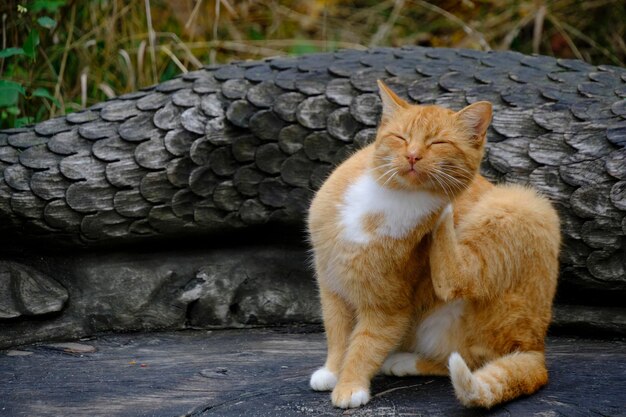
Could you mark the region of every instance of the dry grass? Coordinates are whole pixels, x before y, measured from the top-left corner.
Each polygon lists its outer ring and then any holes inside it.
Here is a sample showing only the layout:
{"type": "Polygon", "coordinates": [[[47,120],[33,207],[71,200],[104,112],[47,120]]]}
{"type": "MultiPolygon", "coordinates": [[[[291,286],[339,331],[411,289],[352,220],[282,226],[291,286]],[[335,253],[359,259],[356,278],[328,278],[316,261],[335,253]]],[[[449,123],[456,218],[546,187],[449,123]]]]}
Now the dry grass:
{"type": "Polygon", "coordinates": [[[36,0],[25,3],[11,0],[0,6],[2,18],[2,49],[23,46],[30,32],[38,31],[40,40],[33,59],[26,56],[12,56],[0,60],[0,77],[21,85],[25,89],[14,108],[0,106],[1,127],[18,125],[81,109],[98,101],[168,79],[180,73],[195,70],[208,63],[349,48],[409,44],[494,50],[510,49],[585,60],[592,63],[624,65],[626,61],[626,3],[622,0],[484,0],[434,1],[410,0],[319,0],[307,1],[285,0],[230,0],[126,1],[112,0],[88,1],[36,0]],[[48,30],[36,21],[43,16],[49,16],[57,22],[56,27],[48,30]],[[17,11],[22,4],[27,10],[17,11]]]}

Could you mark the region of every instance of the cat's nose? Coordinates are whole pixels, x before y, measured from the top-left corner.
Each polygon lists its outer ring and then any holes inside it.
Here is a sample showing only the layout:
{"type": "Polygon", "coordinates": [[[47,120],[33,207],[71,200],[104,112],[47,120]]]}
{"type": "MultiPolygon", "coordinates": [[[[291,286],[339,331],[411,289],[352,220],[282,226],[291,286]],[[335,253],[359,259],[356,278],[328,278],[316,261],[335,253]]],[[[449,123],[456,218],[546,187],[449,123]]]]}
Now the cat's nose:
{"type": "Polygon", "coordinates": [[[423,158],[422,157],[422,156],[416,153],[412,152],[411,152],[406,155],[407,160],[412,166],[413,164],[423,158]]]}

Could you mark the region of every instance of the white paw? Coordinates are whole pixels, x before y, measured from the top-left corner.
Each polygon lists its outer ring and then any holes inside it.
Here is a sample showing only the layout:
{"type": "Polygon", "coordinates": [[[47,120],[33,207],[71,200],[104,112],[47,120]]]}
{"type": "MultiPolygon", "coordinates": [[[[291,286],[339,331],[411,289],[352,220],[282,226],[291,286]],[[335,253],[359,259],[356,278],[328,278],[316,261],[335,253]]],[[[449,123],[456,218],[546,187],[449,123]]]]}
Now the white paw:
{"type": "Polygon", "coordinates": [[[416,364],[418,357],[416,354],[407,352],[398,352],[396,353],[392,353],[385,361],[382,366],[381,370],[383,374],[393,376],[401,376],[418,375],[416,364]]]}
{"type": "Polygon", "coordinates": [[[355,408],[366,404],[370,401],[370,396],[368,391],[364,389],[359,389],[351,393],[345,393],[337,395],[337,393],[333,391],[332,399],[335,406],[343,409],[350,408],[355,408]]]}
{"type": "Polygon", "coordinates": [[[370,398],[369,392],[365,390],[360,390],[352,394],[352,395],[350,399],[349,408],[353,408],[361,406],[366,404],[369,402],[370,398]]]}
{"type": "Polygon", "coordinates": [[[337,376],[333,373],[324,367],[315,371],[312,375],[310,381],[310,385],[313,390],[318,391],[331,391],[335,386],[337,382],[337,376]]]}

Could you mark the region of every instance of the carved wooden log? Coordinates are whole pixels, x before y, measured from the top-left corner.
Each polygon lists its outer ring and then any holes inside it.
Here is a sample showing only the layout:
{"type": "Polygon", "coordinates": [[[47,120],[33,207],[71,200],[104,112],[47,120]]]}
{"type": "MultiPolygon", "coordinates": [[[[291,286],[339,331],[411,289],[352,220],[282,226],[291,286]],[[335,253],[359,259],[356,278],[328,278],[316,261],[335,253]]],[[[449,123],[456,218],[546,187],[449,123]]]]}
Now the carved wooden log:
{"type": "Polygon", "coordinates": [[[380,48],[367,51],[350,51],[210,66],[144,90],[118,97],[85,110],[29,127],[0,131],[0,218],[3,244],[10,247],[18,238],[28,242],[45,238],[57,243],[89,245],[207,233],[270,223],[301,226],[311,195],[334,166],[374,138],[380,111],[375,79],[383,79],[403,97],[415,103],[441,105],[456,109],[479,100],[491,100],[495,108],[483,173],[492,180],[531,184],[550,198],[561,212],[563,237],[562,277],[571,289],[614,290],[623,295],[626,287],[626,69],[510,52],[485,53],[476,51],[409,47],[400,49],[380,48]]]}

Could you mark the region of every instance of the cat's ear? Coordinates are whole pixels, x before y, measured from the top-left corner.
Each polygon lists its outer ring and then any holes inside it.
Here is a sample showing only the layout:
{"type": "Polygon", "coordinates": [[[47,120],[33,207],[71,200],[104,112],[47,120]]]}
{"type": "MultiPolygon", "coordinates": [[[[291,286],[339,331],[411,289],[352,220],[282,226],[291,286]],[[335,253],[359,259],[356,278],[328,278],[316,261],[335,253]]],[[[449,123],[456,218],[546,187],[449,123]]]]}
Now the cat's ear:
{"type": "Polygon", "coordinates": [[[380,95],[382,103],[382,121],[390,120],[399,109],[407,107],[408,103],[398,96],[381,80],[377,80],[380,95]]]}
{"type": "Polygon", "coordinates": [[[457,113],[457,118],[464,127],[470,131],[473,140],[475,140],[479,146],[483,144],[487,129],[491,123],[492,115],[492,104],[486,101],[480,101],[466,107],[457,113]]]}

